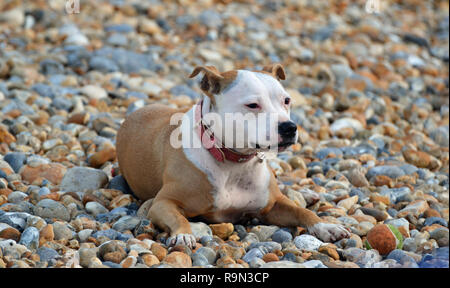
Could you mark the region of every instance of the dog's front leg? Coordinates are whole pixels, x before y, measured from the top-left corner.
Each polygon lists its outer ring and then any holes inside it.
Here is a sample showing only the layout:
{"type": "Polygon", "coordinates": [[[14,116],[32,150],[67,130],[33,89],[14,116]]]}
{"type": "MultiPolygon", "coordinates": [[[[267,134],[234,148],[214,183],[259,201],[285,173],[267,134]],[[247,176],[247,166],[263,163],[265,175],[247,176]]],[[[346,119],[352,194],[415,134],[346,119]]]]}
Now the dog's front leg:
{"type": "MultiPolygon", "coordinates": [[[[185,245],[191,248],[195,248],[196,244],[196,240],[193,234],[188,221],[184,214],[184,212],[177,201],[163,197],[158,197],[158,195],[153,202],[148,214],[148,218],[150,218],[153,223],[166,231],[170,232],[170,237],[166,240],[166,245],[170,246],[181,245],[185,245]]],[[[166,188],[163,186],[162,190],[166,188]]],[[[160,193],[164,191],[160,191],[160,193]]]]}
{"type": "Polygon", "coordinates": [[[271,210],[261,213],[262,220],[267,223],[279,226],[301,226],[307,228],[308,232],[326,242],[334,242],[344,238],[350,237],[350,234],[343,226],[324,222],[313,212],[307,209],[299,207],[291,200],[280,192],[276,197],[273,206],[269,209],[271,210]]]}

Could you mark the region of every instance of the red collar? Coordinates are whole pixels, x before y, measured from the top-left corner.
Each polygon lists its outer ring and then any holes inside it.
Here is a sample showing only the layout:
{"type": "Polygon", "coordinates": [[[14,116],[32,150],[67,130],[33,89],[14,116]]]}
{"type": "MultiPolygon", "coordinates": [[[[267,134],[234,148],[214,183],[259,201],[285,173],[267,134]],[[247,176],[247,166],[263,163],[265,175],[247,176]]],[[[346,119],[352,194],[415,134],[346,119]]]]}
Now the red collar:
{"type": "Polygon", "coordinates": [[[232,150],[226,147],[223,147],[222,143],[218,143],[219,141],[215,138],[212,132],[208,140],[207,136],[203,137],[206,130],[210,131],[209,127],[205,126],[202,120],[202,106],[203,102],[202,100],[196,105],[195,112],[195,120],[197,132],[201,140],[203,145],[217,161],[221,162],[225,162],[225,159],[232,162],[241,163],[247,162],[253,158],[258,153],[246,154],[242,154],[232,150]],[[206,148],[210,146],[212,148],[206,148]]]}

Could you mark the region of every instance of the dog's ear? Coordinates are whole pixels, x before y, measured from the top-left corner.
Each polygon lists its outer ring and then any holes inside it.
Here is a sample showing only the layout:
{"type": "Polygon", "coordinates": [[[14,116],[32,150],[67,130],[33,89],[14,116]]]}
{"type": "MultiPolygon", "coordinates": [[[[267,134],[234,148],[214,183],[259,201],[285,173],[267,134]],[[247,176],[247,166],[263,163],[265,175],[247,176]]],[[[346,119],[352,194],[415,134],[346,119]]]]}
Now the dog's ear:
{"type": "Polygon", "coordinates": [[[263,71],[267,72],[273,75],[276,79],[281,80],[285,80],[286,78],[285,70],[284,69],[282,65],[278,63],[269,65],[263,67],[263,71]]]}
{"type": "Polygon", "coordinates": [[[205,92],[213,94],[218,94],[221,90],[221,82],[225,79],[220,73],[215,66],[197,66],[193,71],[189,77],[190,78],[197,76],[200,72],[204,72],[204,77],[202,79],[200,84],[200,88],[205,92]]]}

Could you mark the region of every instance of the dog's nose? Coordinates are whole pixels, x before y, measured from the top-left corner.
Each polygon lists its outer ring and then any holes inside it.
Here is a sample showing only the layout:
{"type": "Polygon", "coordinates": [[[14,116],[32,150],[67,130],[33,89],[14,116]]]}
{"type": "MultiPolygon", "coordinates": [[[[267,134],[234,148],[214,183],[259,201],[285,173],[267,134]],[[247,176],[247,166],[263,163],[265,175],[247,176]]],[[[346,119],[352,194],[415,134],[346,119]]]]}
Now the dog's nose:
{"type": "Polygon", "coordinates": [[[278,130],[280,135],[283,137],[289,138],[290,137],[294,137],[297,130],[297,126],[294,122],[290,121],[286,121],[286,122],[279,123],[278,130]]]}

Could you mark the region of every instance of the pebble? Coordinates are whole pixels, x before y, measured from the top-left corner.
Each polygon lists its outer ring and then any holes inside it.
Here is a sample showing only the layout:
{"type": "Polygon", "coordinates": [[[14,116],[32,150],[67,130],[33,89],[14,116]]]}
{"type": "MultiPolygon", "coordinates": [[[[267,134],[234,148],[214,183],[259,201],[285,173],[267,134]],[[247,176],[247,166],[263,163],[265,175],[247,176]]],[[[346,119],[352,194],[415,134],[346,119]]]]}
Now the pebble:
{"type": "Polygon", "coordinates": [[[87,241],[90,236],[92,235],[93,231],[93,229],[84,229],[82,230],[77,233],[79,241],[82,243],[87,241]]]}
{"type": "Polygon", "coordinates": [[[276,261],[272,262],[266,263],[260,266],[260,268],[308,268],[304,265],[299,263],[295,263],[290,261],[276,261]]]}
{"type": "Polygon", "coordinates": [[[251,268],[261,268],[266,262],[260,258],[254,258],[250,261],[249,266],[251,268]]]}
{"type": "Polygon", "coordinates": [[[92,259],[97,257],[97,253],[98,249],[96,248],[80,248],[79,251],[80,261],[80,265],[83,267],[87,268],[89,265],[92,259]]]}
{"type": "Polygon", "coordinates": [[[395,249],[389,253],[386,258],[388,259],[392,259],[404,266],[408,265],[409,268],[418,268],[418,266],[415,260],[405,252],[399,249],[395,249]]]}
{"type": "Polygon", "coordinates": [[[449,243],[449,230],[445,228],[438,228],[430,232],[430,238],[436,240],[439,247],[448,247],[449,243]]]}
{"type": "Polygon", "coordinates": [[[3,160],[7,162],[14,171],[16,173],[18,173],[21,167],[26,163],[26,159],[27,159],[25,154],[20,152],[13,152],[6,154],[3,158],[3,160]]]}
{"type": "Polygon", "coordinates": [[[127,255],[124,249],[120,244],[121,243],[117,240],[113,240],[105,242],[103,244],[98,247],[99,248],[98,255],[103,259],[106,261],[110,261],[119,264],[127,255]]]}
{"type": "Polygon", "coordinates": [[[121,174],[117,176],[115,176],[112,180],[108,182],[107,189],[113,189],[118,190],[124,193],[125,194],[132,194],[132,192],[126,181],[121,174]]]}
{"type": "Polygon", "coordinates": [[[86,203],[85,207],[86,211],[94,216],[97,216],[98,214],[107,213],[110,211],[99,203],[94,201],[92,201],[90,202],[86,203]]]}
{"type": "Polygon", "coordinates": [[[293,241],[292,240],[293,238],[291,233],[287,231],[282,229],[278,229],[275,233],[273,233],[271,237],[273,241],[280,243],[293,241]]]}
{"type": "Polygon", "coordinates": [[[280,228],[276,226],[256,225],[258,226],[254,226],[250,231],[258,236],[259,241],[264,242],[268,240],[274,233],[276,231],[280,228]]]}
{"type": "Polygon", "coordinates": [[[2,228],[0,232],[0,238],[9,239],[19,242],[19,241],[21,237],[21,233],[16,229],[7,225],[7,227],[6,228],[2,228]]]}
{"type": "Polygon", "coordinates": [[[37,203],[33,210],[34,214],[40,217],[45,218],[55,218],[60,219],[64,221],[70,221],[71,218],[69,213],[67,209],[62,204],[51,199],[43,199],[37,203]]]}
{"type": "Polygon", "coordinates": [[[190,225],[193,235],[197,238],[195,239],[199,239],[204,236],[213,236],[213,233],[210,227],[204,223],[200,222],[190,222],[190,225]]]}
{"type": "Polygon", "coordinates": [[[378,166],[370,169],[366,175],[367,178],[370,179],[375,176],[383,175],[393,179],[395,179],[405,175],[404,171],[400,168],[396,166],[378,166]]]}
{"type": "Polygon", "coordinates": [[[137,217],[129,216],[122,216],[118,221],[113,224],[112,228],[117,231],[122,232],[123,232],[127,230],[132,230],[139,224],[141,220],[137,217]]]}
{"type": "Polygon", "coordinates": [[[70,240],[74,237],[74,233],[65,223],[59,222],[54,222],[52,226],[53,226],[54,236],[56,240],[70,240]]]}
{"type": "Polygon", "coordinates": [[[355,263],[361,267],[368,268],[372,267],[375,263],[379,262],[382,258],[379,254],[377,250],[365,250],[358,248],[350,248],[345,250],[344,249],[343,255],[346,259],[355,263]]]}
{"type": "Polygon", "coordinates": [[[192,266],[204,266],[210,264],[205,256],[201,254],[196,253],[192,255],[192,266]]]}
{"type": "Polygon", "coordinates": [[[193,256],[197,254],[203,256],[200,258],[205,258],[207,262],[207,264],[214,264],[217,259],[217,254],[212,248],[206,247],[201,247],[197,249],[197,250],[193,255],[193,256]]]}
{"type": "Polygon", "coordinates": [[[141,256],[141,258],[143,262],[146,266],[151,267],[154,265],[156,265],[160,264],[160,260],[154,255],[149,254],[145,254],[141,256]]]}
{"type": "Polygon", "coordinates": [[[11,193],[10,193],[8,197],[8,202],[11,203],[17,204],[21,202],[26,198],[29,196],[25,193],[19,191],[15,191],[11,193]]]}
{"type": "Polygon", "coordinates": [[[178,268],[187,268],[192,267],[192,263],[191,256],[190,258],[187,254],[180,252],[176,251],[169,254],[165,257],[163,261],[166,263],[178,268]]]}
{"type": "Polygon", "coordinates": [[[60,187],[61,191],[72,192],[82,191],[90,189],[95,190],[104,187],[108,181],[106,173],[101,170],[85,167],[75,167],[68,170],[61,181],[60,187]]]}
{"type": "Polygon", "coordinates": [[[25,246],[29,249],[34,251],[38,248],[39,244],[39,230],[34,227],[29,227],[25,229],[21,235],[20,240],[18,243],[25,246]]]}
{"type": "Polygon", "coordinates": [[[313,251],[317,251],[323,243],[323,242],[316,238],[310,235],[304,234],[294,238],[294,243],[297,248],[302,250],[313,251]]]}
{"type": "Polygon", "coordinates": [[[40,261],[46,262],[50,262],[52,260],[60,257],[60,256],[57,251],[51,248],[45,247],[40,247],[39,249],[38,247],[36,254],[39,255],[40,259],[40,261]]]}
{"type": "Polygon", "coordinates": [[[248,263],[249,263],[255,258],[261,258],[264,256],[264,252],[260,250],[262,249],[257,248],[253,248],[248,251],[247,252],[242,259],[244,261],[248,263]]]}
{"type": "Polygon", "coordinates": [[[311,260],[303,263],[301,264],[306,268],[329,268],[323,264],[320,260],[311,260]]]}
{"type": "Polygon", "coordinates": [[[336,245],[323,245],[319,247],[318,252],[325,254],[329,256],[335,260],[339,260],[340,258],[335,246],[336,245]]]}
{"type": "Polygon", "coordinates": [[[218,224],[210,224],[209,227],[211,228],[212,234],[217,236],[222,239],[225,240],[233,233],[234,229],[234,227],[232,223],[222,223],[218,224]]]}
{"type": "Polygon", "coordinates": [[[386,213],[382,213],[384,212],[377,209],[371,208],[362,207],[358,209],[366,215],[368,215],[373,217],[377,220],[375,221],[383,221],[387,219],[388,218],[388,214],[386,213]]]}

